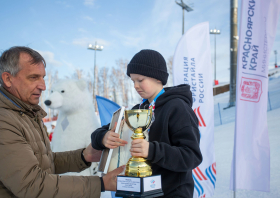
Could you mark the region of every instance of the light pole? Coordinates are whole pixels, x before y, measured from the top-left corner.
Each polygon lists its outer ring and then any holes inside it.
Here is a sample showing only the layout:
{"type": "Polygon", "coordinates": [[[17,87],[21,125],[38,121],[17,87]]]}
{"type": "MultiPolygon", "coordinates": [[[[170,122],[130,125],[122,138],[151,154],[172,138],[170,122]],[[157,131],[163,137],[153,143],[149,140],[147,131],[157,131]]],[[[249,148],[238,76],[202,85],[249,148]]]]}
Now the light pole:
{"type": "Polygon", "coordinates": [[[277,65],[277,50],[274,50],[275,56],[275,68],[279,67],[277,65]]]}
{"type": "Polygon", "coordinates": [[[182,36],[184,33],[184,10],[186,10],[188,12],[193,11],[193,8],[183,2],[183,0],[181,0],[181,3],[177,2],[177,0],[174,1],[178,4],[178,5],[182,7],[182,14],[183,12],[182,17],[182,36]]]}
{"type": "Polygon", "coordinates": [[[97,111],[96,95],[97,87],[97,73],[96,69],[97,71],[96,64],[96,51],[102,51],[103,47],[104,46],[101,46],[97,45],[97,42],[95,42],[95,45],[90,44],[88,45],[88,49],[93,50],[95,51],[94,58],[94,77],[93,92],[93,98],[95,102],[95,110],[97,111]]]}
{"type": "MultiPolygon", "coordinates": [[[[236,98],[236,82],[237,64],[237,54],[238,38],[238,34],[237,30],[238,26],[238,0],[230,0],[230,94],[229,107],[235,106],[236,98]]],[[[235,182],[234,184],[234,189],[235,187],[235,182]]],[[[235,193],[234,196],[235,198],[235,193]]]]}
{"type": "Polygon", "coordinates": [[[211,28],[210,33],[210,34],[214,34],[214,58],[215,56],[214,61],[214,71],[215,69],[214,74],[214,82],[216,82],[216,35],[219,34],[220,34],[220,30],[217,30],[216,27],[213,31],[211,28]]]}

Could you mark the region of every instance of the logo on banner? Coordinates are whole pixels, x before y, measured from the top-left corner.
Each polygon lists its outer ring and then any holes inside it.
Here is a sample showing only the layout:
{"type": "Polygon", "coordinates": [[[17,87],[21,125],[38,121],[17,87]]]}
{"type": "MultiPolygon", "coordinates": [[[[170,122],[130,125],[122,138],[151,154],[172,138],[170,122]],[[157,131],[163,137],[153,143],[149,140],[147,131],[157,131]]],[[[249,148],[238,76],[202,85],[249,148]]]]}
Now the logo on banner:
{"type": "Polygon", "coordinates": [[[199,198],[205,197],[206,193],[204,188],[207,183],[207,178],[205,174],[205,173],[202,172],[199,167],[195,167],[197,168],[193,169],[193,177],[194,181],[195,189],[199,198]]]}
{"type": "Polygon", "coordinates": [[[240,100],[248,101],[250,102],[254,102],[258,103],[260,99],[262,92],[262,81],[258,80],[259,79],[254,79],[246,78],[242,77],[241,81],[240,90],[241,88],[241,93],[240,100]]]}
{"type": "Polygon", "coordinates": [[[206,125],[202,116],[200,112],[200,105],[199,107],[194,109],[194,111],[199,121],[199,126],[202,127],[206,127],[206,125]]]}
{"type": "Polygon", "coordinates": [[[215,162],[207,168],[206,169],[205,171],[207,176],[211,182],[211,183],[215,189],[216,177],[216,162],[215,162]]]}
{"type": "Polygon", "coordinates": [[[156,180],[151,179],[153,180],[150,181],[151,183],[150,187],[153,188],[155,188],[155,184],[156,186],[155,181],[156,180]]]}
{"type": "Polygon", "coordinates": [[[215,188],[216,178],[216,162],[215,162],[210,165],[210,166],[206,168],[204,172],[201,171],[199,167],[197,167],[194,169],[193,170],[193,176],[195,187],[195,189],[199,198],[206,197],[206,190],[210,188],[214,189],[215,188]]]}
{"type": "Polygon", "coordinates": [[[207,180],[206,176],[203,174],[199,167],[195,167],[197,168],[193,169],[193,172],[197,178],[201,181],[203,180],[207,180]]]}

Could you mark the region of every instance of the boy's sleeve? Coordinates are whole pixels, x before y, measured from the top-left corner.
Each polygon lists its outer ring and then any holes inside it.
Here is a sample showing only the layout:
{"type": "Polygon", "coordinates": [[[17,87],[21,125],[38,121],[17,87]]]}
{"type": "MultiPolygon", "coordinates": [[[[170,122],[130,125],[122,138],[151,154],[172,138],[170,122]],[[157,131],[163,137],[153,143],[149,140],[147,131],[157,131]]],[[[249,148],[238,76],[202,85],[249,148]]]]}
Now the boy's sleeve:
{"type": "Polygon", "coordinates": [[[156,142],[158,141],[149,142],[149,149],[148,160],[152,163],[156,164],[161,167],[175,172],[185,172],[193,169],[201,163],[202,159],[202,155],[199,146],[200,137],[198,127],[192,119],[191,112],[185,111],[185,108],[174,108],[169,116],[169,120],[168,127],[170,139],[170,144],[163,142],[156,142]]]}
{"type": "Polygon", "coordinates": [[[106,125],[105,125],[100,128],[99,128],[92,133],[91,136],[91,143],[93,148],[97,150],[102,150],[107,148],[102,144],[102,142],[103,138],[108,131],[109,129],[110,123],[106,125]]]}

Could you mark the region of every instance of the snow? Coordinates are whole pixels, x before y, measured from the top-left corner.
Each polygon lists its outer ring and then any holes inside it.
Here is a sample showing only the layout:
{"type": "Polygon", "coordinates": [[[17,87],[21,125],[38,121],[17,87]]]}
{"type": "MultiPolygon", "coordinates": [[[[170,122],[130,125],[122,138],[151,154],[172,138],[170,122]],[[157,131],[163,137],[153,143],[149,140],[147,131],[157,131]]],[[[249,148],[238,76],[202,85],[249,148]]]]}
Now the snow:
{"type": "MultiPolygon", "coordinates": [[[[280,98],[280,75],[276,74],[269,79],[269,88],[272,110],[270,110],[268,103],[268,107],[267,117],[268,123],[268,128],[270,144],[270,158],[271,162],[270,177],[271,175],[270,184],[270,192],[264,192],[244,190],[237,190],[236,194],[236,198],[260,198],[275,198],[280,197],[280,173],[279,169],[280,161],[280,129],[279,125],[280,117],[280,98]]],[[[219,125],[219,116],[215,110],[215,131],[214,135],[215,141],[215,151],[217,167],[217,179],[215,193],[213,198],[227,198],[233,197],[233,191],[230,191],[229,188],[231,165],[233,152],[234,136],[234,132],[235,122],[234,123],[235,108],[234,107],[224,110],[221,109],[223,115],[223,119],[228,124],[219,125]]],[[[229,92],[214,96],[215,104],[215,108],[219,102],[222,106],[226,106],[229,96],[229,92]]]]}
{"type": "MultiPolygon", "coordinates": [[[[216,185],[215,194],[212,198],[220,198],[231,197],[233,196],[233,192],[229,190],[230,174],[232,157],[233,153],[234,133],[234,122],[233,122],[215,127],[215,151],[217,167],[217,180],[216,185]]],[[[280,197],[280,170],[279,172],[280,157],[279,152],[280,154],[280,129],[279,125],[280,115],[280,108],[267,112],[268,125],[268,129],[270,142],[271,162],[271,192],[267,193],[266,192],[262,192],[243,190],[237,190],[236,198],[254,198],[259,197],[266,198],[272,198],[280,197]]]]}

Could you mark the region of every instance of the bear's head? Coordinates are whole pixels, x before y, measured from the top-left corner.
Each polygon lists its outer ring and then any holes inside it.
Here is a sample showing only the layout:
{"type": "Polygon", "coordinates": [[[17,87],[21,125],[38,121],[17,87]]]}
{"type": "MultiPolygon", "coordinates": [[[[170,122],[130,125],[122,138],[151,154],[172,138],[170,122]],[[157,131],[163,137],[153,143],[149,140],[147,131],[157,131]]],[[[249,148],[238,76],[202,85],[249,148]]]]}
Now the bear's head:
{"type": "Polygon", "coordinates": [[[49,108],[53,109],[57,109],[69,113],[77,110],[82,108],[86,106],[93,105],[91,96],[87,88],[87,84],[86,81],[82,80],[76,80],[69,79],[65,80],[61,80],[56,83],[56,84],[52,86],[51,93],[45,102],[45,103],[49,108]]]}

